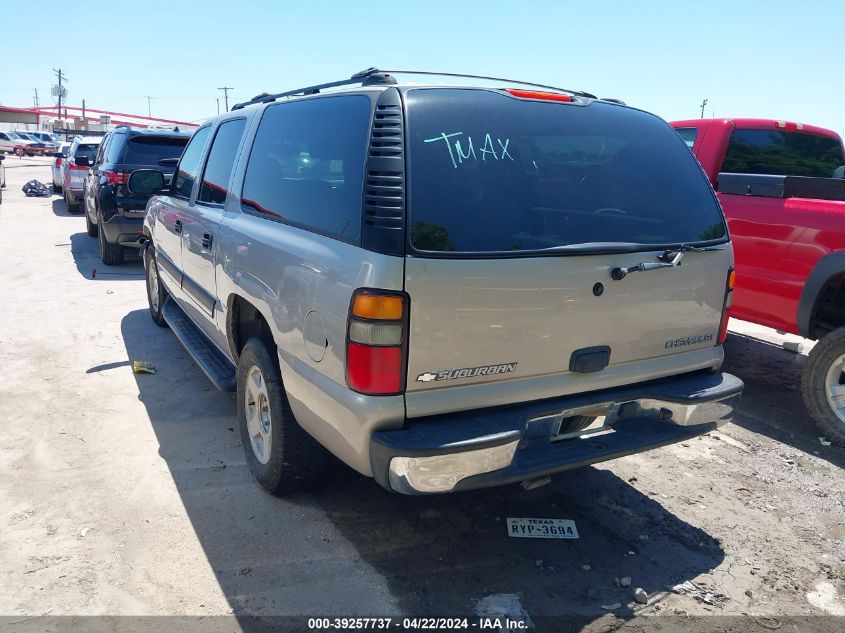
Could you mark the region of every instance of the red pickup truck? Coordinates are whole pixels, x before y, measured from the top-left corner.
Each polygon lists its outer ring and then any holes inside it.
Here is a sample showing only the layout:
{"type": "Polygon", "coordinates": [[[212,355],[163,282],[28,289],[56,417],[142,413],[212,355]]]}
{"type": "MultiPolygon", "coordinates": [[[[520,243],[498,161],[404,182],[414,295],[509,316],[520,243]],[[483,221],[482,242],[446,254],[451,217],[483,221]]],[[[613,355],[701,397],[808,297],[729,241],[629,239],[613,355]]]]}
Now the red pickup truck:
{"type": "Polygon", "coordinates": [[[731,316],[819,341],[811,352],[801,381],[806,406],[827,437],[845,446],[845,179],[842,174],[845,155],[840,135],[822,128],[783,121],[752,119],[698,119],[670,123],[697,157],[719,198],[728,221],[735,252],[736,283],[731,316]]]}

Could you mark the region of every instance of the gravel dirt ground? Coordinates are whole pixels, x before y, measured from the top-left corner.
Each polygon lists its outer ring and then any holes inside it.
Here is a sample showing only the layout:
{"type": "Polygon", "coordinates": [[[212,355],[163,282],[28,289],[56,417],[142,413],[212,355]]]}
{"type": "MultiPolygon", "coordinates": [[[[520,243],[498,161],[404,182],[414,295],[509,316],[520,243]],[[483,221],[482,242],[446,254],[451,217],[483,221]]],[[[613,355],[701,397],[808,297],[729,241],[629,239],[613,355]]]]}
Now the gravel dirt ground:
{"type": "Polygon", "coordinates": [[[338,463],[315,491],[283,499],[269,497],[251,479],[242,455],[232,395],[215,392],[169,331],[155,326],[148,316],[140,259],[115,268],[100,264],[96,240],[86,235],[83,215],[68,214],[60,197],[25,199],[19,188],[32,177],[50,183],[49,159],[6,159],[8,187],[0,207],[0,503],[0,612],[11,627],[38,615],[226,615],[235,628],[254,629],[265,615],[469,615],[511,593],[539,630],[564,630],[563,621],[545,617],[567,615],[579,630],[648,629],[681,617],[685,630],[843,630],[845,613],[845,448],[823,445],[802,404],[798,381],[810,342],[798,354],[782,349],[782,341],[799,339],[745,323],[732,322],[726,369],[744,379],[747,386],[735,422],[700,439],[557,476],[550,485],[526,492],[518,486],[439,497],[406,497],[390,494],[338,463]],[[579,540],[509,539],[506,517],[558,517],[576,521],[579,540]],[[156,375],[132,374],[132,360],[153,361],[156,375]],[[648,593],[647,606],[633,600],[639,588],[648,593]]]}

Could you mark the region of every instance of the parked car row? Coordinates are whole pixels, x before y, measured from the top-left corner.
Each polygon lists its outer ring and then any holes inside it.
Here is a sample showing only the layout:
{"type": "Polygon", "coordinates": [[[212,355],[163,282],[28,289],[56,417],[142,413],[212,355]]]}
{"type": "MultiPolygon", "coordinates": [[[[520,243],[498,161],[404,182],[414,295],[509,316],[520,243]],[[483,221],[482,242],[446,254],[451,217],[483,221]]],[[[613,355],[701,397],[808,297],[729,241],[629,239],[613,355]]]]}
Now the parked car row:
{"type": "Polygon", "coordinates": [[[14,154],[18,156],[42,156],[50,152],[55,150],[55,146],[32,136],[25,132],[4,131],[0,131],[0,153],[14,154]]]}

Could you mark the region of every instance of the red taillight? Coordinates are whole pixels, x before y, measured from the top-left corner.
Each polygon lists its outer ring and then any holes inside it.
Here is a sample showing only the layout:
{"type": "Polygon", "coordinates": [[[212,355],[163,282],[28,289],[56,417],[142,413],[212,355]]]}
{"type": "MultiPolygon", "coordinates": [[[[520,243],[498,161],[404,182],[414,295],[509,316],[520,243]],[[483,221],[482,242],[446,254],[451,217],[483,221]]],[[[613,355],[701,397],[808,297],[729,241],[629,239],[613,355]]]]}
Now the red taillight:
{"type": "Polygon", "coordinates": [[[55,160],[55,166],[57,167],[61,166],[62,159],[57,157],[55,160]]]}
{"type": "Polygon", "coordinates": [[[401,347],[375,347],[349,342],[347,348],[347,375],[349,386],[356,391],[373,395],[386,395],[401,393],[402,353],[401,347]]]}
{"type": "Polygon", "coordinates": [[[718,344],[721,345],[726,341],[728,325],[730,314],[730,309],[732,305],[732,297],[735,284],[736,274],[732,267],[727,274],[726,284],[722,315],[718,336],[718,344]]]}
{"type": "Polygon", "coordinates": [[[106,179],[108,184],[126,184],[128,181],[129,173],[123,172],[119,172],[106,170],[102,172],[106,179]]]}
{"type": "Polygon", "coordinates": [[[505,91],[513,96],[521,98],[563,102],[572,102],[573,100],[570,95],[538,91],[517,89],[508,89],[505,91]]]}
{"type": "Polygon", "coordinates": [[[355,391],[369,395],[396,395],[404,391],[406,329],[408,313],[406,297],[401,293],[379,290],[360,289],[354,293],[350,306],[347,333],[346,362],[347,385],[355,391]]]}

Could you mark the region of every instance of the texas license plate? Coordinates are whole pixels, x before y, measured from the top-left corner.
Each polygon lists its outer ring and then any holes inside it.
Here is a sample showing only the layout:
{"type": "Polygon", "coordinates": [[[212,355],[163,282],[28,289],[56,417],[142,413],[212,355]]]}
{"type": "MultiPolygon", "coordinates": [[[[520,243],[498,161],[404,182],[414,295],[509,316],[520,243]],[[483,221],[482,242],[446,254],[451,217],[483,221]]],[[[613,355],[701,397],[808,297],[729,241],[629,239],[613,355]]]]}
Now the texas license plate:
{"type": "Polygon", "coordinates": [[[538,538],[561,539],[578,539],[579,535],[574,521],[565,519],[541,518],[507,518],[508,535],[517,538],[538,538]]]}

